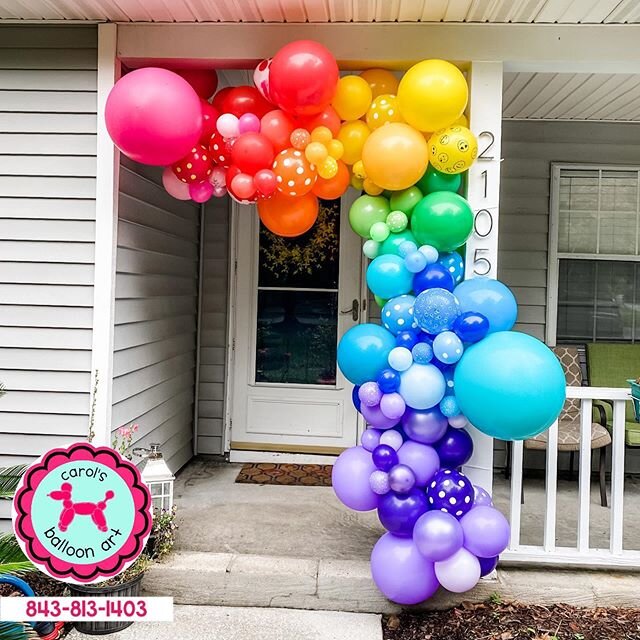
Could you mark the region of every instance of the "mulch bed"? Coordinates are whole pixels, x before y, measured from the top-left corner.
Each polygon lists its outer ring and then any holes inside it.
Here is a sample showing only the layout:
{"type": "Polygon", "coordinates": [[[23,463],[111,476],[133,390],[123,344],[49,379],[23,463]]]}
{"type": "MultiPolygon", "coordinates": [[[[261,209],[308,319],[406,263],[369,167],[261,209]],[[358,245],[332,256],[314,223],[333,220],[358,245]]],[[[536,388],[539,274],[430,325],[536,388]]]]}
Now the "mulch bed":
{"type": "MultiPolygon", "coordinates": [[[[38,571],[36,571],[19,576],[31,586],[37,596],[61,596],[64,592],[66,585],[51,578],[38,571]]],[[[0,584],[0,596],[9,596],[12,592],[16,591],[15,587],[5,584],[0,584]]]]}
{"type": "Polygon", "coordinates": [[[516,604],[490,603],[477,604],[465,603],[451,610],[383,616],[384,640],[640,640],[640,609],[605,608],[589,609],[560,604],[547,607],[516,604]]]}

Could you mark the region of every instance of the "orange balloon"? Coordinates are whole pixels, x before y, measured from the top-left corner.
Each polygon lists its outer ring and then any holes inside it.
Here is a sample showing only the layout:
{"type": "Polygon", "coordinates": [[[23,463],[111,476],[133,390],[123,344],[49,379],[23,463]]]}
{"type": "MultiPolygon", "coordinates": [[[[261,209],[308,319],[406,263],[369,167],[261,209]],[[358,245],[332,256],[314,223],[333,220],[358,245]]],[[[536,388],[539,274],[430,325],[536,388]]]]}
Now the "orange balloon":
{"type": "Polygon", "coordinates": [[[384,69],[374,68],[363,71],[360,75],[369,85],[372,91],[372,97],[375,98],[383,94],[396,94],[399,85],[399,81],[392,72],[384,69]]]}
{"type": "Polygon", "coordinates": [[[276,184],[279,191],[291,197],[300,196],[310,192],[317,179],[317,174],[315,165],[310,163],[306,158],[303,152],[297,149],[288,148],[277,154],[273,163],[272,168],[276,176],[276,184]]]}
{"type": "Polygon", "coordinates": [[[301,126],[310,131],[320,126],[324,126],[330,129],[333,136],[337,136],[341,125],[341,120],[335,109],[331,106],[327,106],[324,110],[319,113],[312,116],[299,116],[297,119],[301,126]]]}
{"type": "Polygon", "coordinates": [[[338,170],[336,175],[329,179],[325,179],[318,177],[317,181],[312,191],[316,196],[323,199],[330,200],[337,199],[345,193],[350,183],[350,176],[349,171],[344,162],[338,160],[338,170]]]}
{"type": "Polygon", "coordinates": [[[298,197],[289,197],[277,191],[272,198],[258,201],[257,206],[260,220],[268,230],[277,235],[285,237],[294,237],[306,233],[314,224],[318,215],[318,199],[312,192],[298,197]]]}

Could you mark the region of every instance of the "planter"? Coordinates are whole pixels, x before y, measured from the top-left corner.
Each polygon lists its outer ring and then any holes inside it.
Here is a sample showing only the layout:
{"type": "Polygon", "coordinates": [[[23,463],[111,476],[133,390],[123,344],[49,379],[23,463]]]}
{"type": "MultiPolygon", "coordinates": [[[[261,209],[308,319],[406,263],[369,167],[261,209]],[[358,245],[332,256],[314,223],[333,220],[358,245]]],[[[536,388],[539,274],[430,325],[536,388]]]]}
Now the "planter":
{"type": "MultiPolygon", "coordinates": [[[[70,597],[135,597],[139,595],[140,591],[140,585],[144,574],[140,574],[131,581],[119,585],[104,587],[99,587],[69,584],[70,597]]],[[[80,621],[73,624],[79,632],[90,635],[104,635],[118,632],[132,625],[134,621],[80,621]]]]}

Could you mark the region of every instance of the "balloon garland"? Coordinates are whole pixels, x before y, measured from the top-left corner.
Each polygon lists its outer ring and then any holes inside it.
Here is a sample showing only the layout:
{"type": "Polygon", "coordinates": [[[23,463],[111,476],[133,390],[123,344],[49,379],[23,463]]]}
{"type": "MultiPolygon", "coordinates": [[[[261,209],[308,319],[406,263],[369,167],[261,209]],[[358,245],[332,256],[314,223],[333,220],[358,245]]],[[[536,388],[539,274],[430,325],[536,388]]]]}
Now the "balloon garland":
{"type": "Polygon", "coordinates": [[[416,604],[431,597],[439,587],[463,593],[494,569],[509,540],[509,525],[483,488],[473,485],[460,469],[473,455],[473,439],[465,427],[470,423],[483,433],[506,440],[529,438],[547,429],[557,417],[565,401],[565,380],[559,361],[541,341],[511,330],[518,314],[514,296],[503,283],[485,278],[464,280],[463,247],[473,231],[474,215],[468,202],[460,193],[463,175],[478,156],[477,139],[467,127],[468,86],[461,70],[444,60],[426,60],[413,65],[399,81],[389,70],[373,69],[340,78],[336,60],[324,46],[311,40],[288,43],[254,70],[254,86],[226,87],[214,94],[218,82],[214,71],[172,71],[150,67],[131,72],[118,81],[108,97],[105,115],[108,131],[119,150],[136,161],[165,167],[162,178],[166,190],[175,198],[200,202],[227,194],[241,203],[256,203],[261,221],[274,234],[291,238],[309,231],[318,217],[318,199],[337,199],[351,186],[363,192],[347,213],[353,231],[363,238],[363,252],[370,260],[366,281],[381,309],[381,324],[359,324],[345,333],[338,346],[338,364],[344,376],[355,385],[352,400],[368,425],[360,444],[341,453],[333,467],[333,487],[338,498],[352,510],[376,510],[386,532],[372,550],[372,577],[386,597],[401,604],[416,604]]]}

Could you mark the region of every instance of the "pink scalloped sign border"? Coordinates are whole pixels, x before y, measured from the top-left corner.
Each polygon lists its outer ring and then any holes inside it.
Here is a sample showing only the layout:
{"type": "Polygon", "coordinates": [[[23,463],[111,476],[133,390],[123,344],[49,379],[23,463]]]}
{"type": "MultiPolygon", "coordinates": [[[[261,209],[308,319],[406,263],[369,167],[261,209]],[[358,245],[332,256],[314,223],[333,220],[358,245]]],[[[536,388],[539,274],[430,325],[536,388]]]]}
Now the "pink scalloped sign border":
{"type": "MultiPolygon", "coordinates": [[[[77,442],[66,448],[58,448],[48,451],[29,467],[22,478],[14,497],[12,508],[13,528],[19,543],[27,557],[43,572],[60,581],[77,584],[98,582],[115,576],[122,572],[138,558],[144,549],[152,527],[152,503],[149,489],[142,479],[138,468],[131,462],[109,447],[96,447],[87,442],[77,442]],[[94,563],[73,563],[61,552],[58,556],[41,542],[43,531],[34,524],[32,506],[37,489],[46,478],[60,467],[71,462],[91,463],[92,468],[107,474],[116,473],[130,492],[134,511],[131,529],[121,542],[114,546],[114,553],[94,563]]],[[[61,508],[63,498],[59,497],[61,508]]],[[[97,528],[102,523],[98,519],[97,528]]]]}

